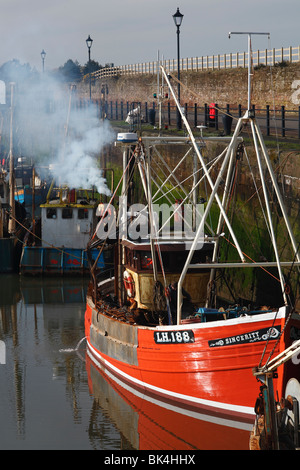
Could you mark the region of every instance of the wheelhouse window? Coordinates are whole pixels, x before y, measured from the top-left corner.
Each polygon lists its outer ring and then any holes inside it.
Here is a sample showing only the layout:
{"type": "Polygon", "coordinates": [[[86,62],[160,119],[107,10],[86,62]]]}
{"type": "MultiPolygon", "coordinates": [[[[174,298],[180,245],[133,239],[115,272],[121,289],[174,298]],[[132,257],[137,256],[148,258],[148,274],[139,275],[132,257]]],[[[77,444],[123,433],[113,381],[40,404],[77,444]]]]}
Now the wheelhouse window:
{"type": "Polygon", "coordinates": [[[144,270],[152,270],[153,268],[153,262],[151,253],[150,251],[148,252],[141,252],[141,268],[144,270]]]}
{"type": "Polygon", "coordinates": [[[88,219],[88,209],[80,208],[78,210],[78,219],[82,220],[84,219],[88,219]]]}
{"type": "Polygon", "coordinates": [[[62,218],[65,219],[71,219],[73,216],[73,210],[70,208],[63,208],[62,211],[62,218]]]}
{"type": "Polygon", "coordinates": [[[46,214],[46,218],[49,219],[56,219],[57,217],[57,212],[56,208],[47,208],[46,214]]]}

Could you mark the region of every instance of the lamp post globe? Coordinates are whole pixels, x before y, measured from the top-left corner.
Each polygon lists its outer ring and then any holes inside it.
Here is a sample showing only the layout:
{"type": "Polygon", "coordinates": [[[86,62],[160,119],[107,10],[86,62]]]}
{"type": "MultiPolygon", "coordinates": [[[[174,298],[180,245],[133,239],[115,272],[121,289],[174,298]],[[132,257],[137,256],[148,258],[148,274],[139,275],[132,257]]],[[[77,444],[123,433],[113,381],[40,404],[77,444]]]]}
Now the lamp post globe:
{"type": "Polygon", "coordinates": [[[180,27],[183,19],[184,14],[183,16],[179,10],[179,8],[177,8],[177,10],[175,14],[173,15],[173,19],[176,26],[179,27],[180,27]]]}

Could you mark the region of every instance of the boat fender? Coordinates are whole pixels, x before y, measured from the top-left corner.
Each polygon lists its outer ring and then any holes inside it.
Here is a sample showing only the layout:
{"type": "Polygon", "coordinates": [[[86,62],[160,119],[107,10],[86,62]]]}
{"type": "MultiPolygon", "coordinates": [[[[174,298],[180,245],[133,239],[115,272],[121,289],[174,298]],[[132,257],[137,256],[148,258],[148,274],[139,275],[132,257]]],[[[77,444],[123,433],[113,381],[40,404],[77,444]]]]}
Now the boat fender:
{"type": "Polygon", "coordinates": [[[126,269],[124,272],[124,285],[127,292],[128,297],[133,298],[135,294],[134,282],[132,277],[128,272],[126,269]]]}

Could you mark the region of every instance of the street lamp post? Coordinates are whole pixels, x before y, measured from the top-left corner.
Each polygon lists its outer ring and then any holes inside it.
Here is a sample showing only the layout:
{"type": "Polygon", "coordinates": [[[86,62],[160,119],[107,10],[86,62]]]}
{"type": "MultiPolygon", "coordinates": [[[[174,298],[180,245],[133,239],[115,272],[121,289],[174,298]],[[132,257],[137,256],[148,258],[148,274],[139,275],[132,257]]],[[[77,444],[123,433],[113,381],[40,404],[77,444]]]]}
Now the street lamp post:
{"type": "Polygon", "coordinates": [[[41,53],[42,63],[42,70],[44,74],[44,65],[46,53],[44,50],[44,48],[41,53]]]}
{"type": "Polygon", "coordinates": [[[86,42],[88,49],[88,57],[89,75],[89,86],[90,102],[91,100],[91,72],[90,70],[91,66],[90,61],[91,63],[90,52],[93,41],[89,35],[87,39],[86,38],[86,42]]]}
{"type": "MultiPolygon", "coordinates": [[[[184,15],[180,13],[179,8],[177,8],[177,12],[173,15],[173,19],[176,27],[177,27],[177,69],[178,89],[178,101],[180,105],[180,43],[179,38],[180,32],[180,28],[183,18],[184,15]]],[[[181,116],[179,111],[177,108],[177,129],[181,129],[182,128],[181,121],[181,116]]]]}

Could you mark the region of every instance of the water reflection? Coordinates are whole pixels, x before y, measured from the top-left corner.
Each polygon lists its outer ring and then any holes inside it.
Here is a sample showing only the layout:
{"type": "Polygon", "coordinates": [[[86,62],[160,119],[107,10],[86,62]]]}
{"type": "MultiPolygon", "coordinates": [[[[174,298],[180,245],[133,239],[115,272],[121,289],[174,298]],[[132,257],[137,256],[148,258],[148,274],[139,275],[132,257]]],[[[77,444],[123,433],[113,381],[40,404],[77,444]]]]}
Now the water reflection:
{"type": "Polygon", "coordinates": [[[249,449],[249,433],[251,428],[249,424],[221,418],[217,416],[207,415],[183,408],[176,407],[170,404],[142,395],[128,386],[111,377],[109,372],[104,370],[100,364],[96,366],[87,353],[86,360],[89,388],[94,397],[94,402],[92,410],[90,435],[91,439],[99,433],[97,414],[104,412],[108,414],[122,435],[122,448],[140,450],[209,450],[240,450],[249,449]]]}
{"type": "Polygon", "coordinates": [[[117,382],[99,367],[92,363],[86,352],[85,341],[81,343],[78,351],[73,350],[84,335],[84,317],[87,280],[79,279],[35,279],[16,276],[0,277],[0,340],[4,341],[6,348],[6,364],[0,364],[0,449],[89,449],[112,450],[129,449],[170,450],[219,449],[248,449],[250,425],[226,421],[214,416],[207,416],[170,406],[141,395],[117,382]]]}
{"type": "Polygon", "coordinates": [[[85,342],[80,345],[80,350],[76,353],[61,352],[73,349],[84,336],[84,316],[87,281],[82,279],[21,279],[17,276],[0,277],[0,340],[4,341],[6,349],[6,363],[0,365],[0,449],[92,449],[120,448],[120,436],[108,417],[104,416],[107,431],[104,439],[100,436],[91,444],[89,433],[90,414],[93,400],[89,393],[85,363],[85,342]]]}

